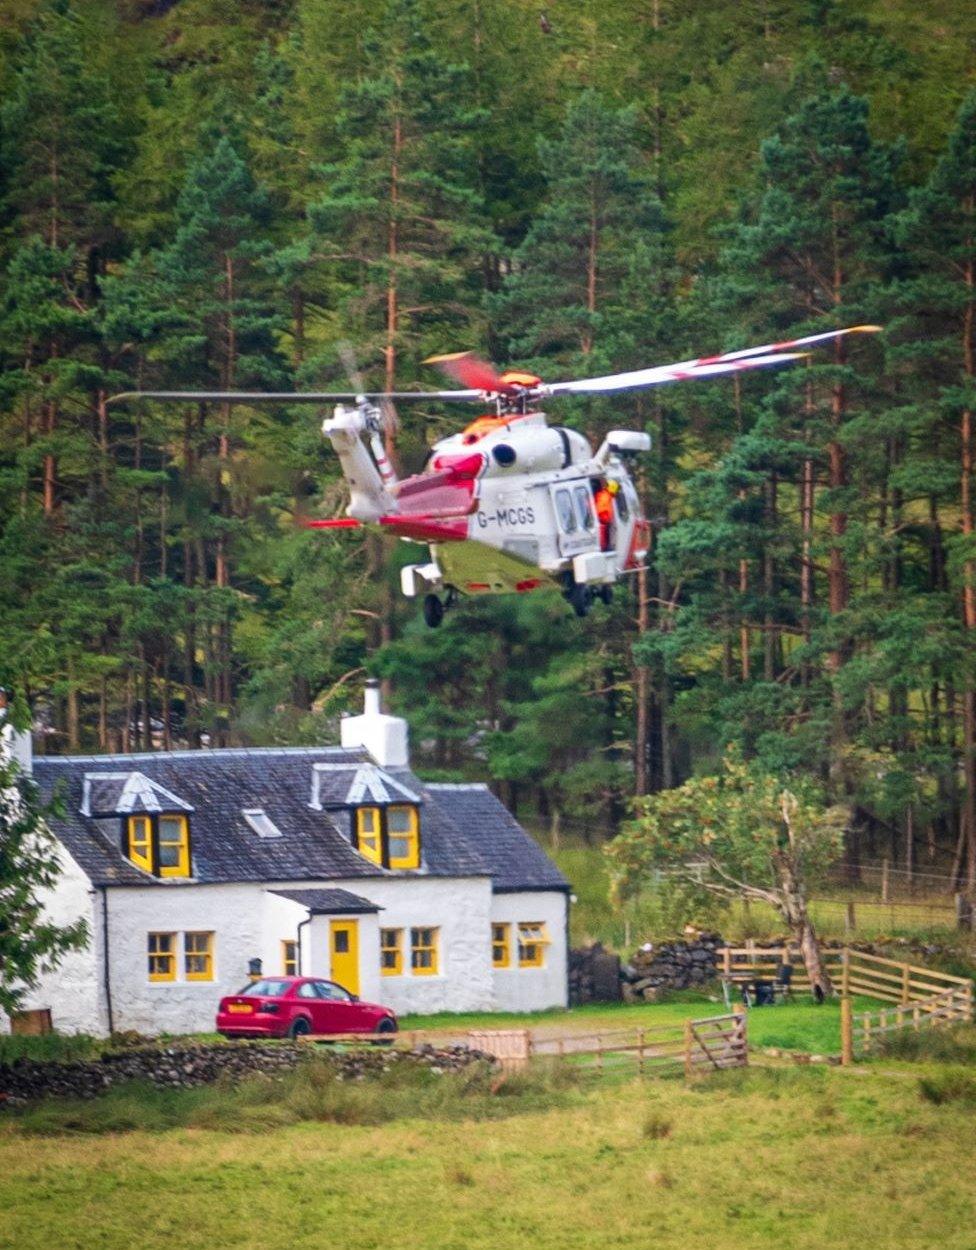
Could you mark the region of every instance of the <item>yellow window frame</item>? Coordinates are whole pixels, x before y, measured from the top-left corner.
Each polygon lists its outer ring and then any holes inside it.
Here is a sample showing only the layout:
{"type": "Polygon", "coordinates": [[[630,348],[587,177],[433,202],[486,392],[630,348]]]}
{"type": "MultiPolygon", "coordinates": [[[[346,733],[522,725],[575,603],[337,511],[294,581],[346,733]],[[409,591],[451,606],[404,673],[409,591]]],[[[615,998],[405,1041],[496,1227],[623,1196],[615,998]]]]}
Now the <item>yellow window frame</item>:
{"type": "Polygon", "coordinates": [[[149,873],[153,873],[152,823],[149,815],[130,815],[127,822],[127,856],[133,864],[149,873]]]}
{"type": "Polygon", "coordinates": [[[404,804],[390,806],[387,810],[387,837],[390,848],[389,865],[390,869],[416,869],[420,866],[419,845],[419,820],[417,806],[404,804]],[[391,828],[391,816],[406,813],[409,817],[407,830],[394,832],[391,828]],[[392,849],[394,840],[404,841],[407,845],[406,855],[394,856],[392,849]]]}
{"type": "Polygon", "coordinates": [[[298,975],[298,944],[296,939],[285,939],[281,941],[282,953],[282,965],[283,975],[289,976],[298,975]]]}
{"type": "Polygon", "coordinates": [[[187,981],[204,981],[209,982],[214,980],[213,963],[213,945],[214,933],[210,931],[189,931],[184,933],[184,976],[187,981]]]}
{"type": "Polygon", "coordinates": [[[519,922],[518,927],[518,959],[519,967],[543,967],[545,963],[545,949],[550,943],[546,924],[542,922],[519,922]]]}
{"type": "Polygon", "coordinates": [[[356,825],[357,849],[366,859],[375,864],[382,865],[382,828],[380,807],[367,806],[356,809],[356,825]]]}
{"type": "Polygon", "coordinates": [[[411,927],[411,974],[415,976],[430,976],[439,974],[439,928],[425,927],[411,927]]]}
{"type": "Polygon", "coordinates": [[[403,974],[403,929],[380,929],[380,970],[381,976],[398,976],[403,974]]]}
{"type": "Polygon", "coordinates": [[[491,928],[492,962],[494,968],[509,968],[511,961],[511,923],[492,923],[491,928]]]}
{"type": "Polygon", "coordinates": [[[177,847],[176,864],[165,866],[160,862],[159,875],[163,877],[188,877],[190,873],[189,824],[186,816],[167,813],[158,818],[158,841],[160,858],[161,862],[164,848],[177,847]],[[177,834],[175,838],[164,836],[164,826],[177,825],[177,834]]]}
{"type": "Polygon", "coordinates": [[[176,933],[150,932],[147,937],[148,978],[150,982],[172,982],[176,980],[176,933]]]}

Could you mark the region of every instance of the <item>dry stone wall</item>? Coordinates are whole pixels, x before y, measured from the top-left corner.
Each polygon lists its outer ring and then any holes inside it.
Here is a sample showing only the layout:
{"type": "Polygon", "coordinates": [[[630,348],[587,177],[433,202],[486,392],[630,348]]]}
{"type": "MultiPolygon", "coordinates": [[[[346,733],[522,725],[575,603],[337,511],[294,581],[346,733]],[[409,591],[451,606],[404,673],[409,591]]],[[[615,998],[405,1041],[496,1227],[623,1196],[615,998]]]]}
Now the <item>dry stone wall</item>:
{"type": "Polygon", "coordinates": [[[305,1045],[233,1042],[229,1044],[151,1047],[108,1053],[93,1061],[62,1063],[22,1059],[0,1067],[0,1108],[48,1096],[92,1098],[121,1083],[139,1080],[148,1081],[160,1088],[184,1088],[212,1083],[220,1079],[237,1081],[260,1074],[274,1079],[295,1068],[299,1063],[313,1059],[331,1064],[337,1080],[361,1079],[388,1069],[393,1064],[417,1064],[442,1072],[458,1070],[478,1061],[494,1062],[491,1057],[462,1045],[435,1047],[426,1043],[408,1051],[382,1047],[331,1054],[324,1058],[305,1045]]]}
{"type": "Polygon", "coordinates": [[[663,991],[699,987],[715,979],[718,969],[718,951],[725,943],[718,933],[702,933],[690,939],[656,944],[645,943],[622,963],[618,956],[604,949],[599,943],[570,951],[570,1000],[572,1004],[624,999],[628,1001],[654,1001],[663,991]]]}

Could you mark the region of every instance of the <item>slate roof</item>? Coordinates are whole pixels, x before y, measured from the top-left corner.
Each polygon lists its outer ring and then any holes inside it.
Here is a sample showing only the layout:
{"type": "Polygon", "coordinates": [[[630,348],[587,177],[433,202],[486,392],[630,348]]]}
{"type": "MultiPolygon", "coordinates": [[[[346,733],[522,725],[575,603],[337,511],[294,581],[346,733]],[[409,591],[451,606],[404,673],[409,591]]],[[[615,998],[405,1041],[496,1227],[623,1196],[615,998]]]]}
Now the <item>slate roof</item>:
{"type": "Polygon", "coordinates": [[[313,914],[356,914],[375,913],[383,909],[363,897],[339,888],[323,888],[302,890],[273,890],[271,893],[298,903],[307,908],[313,914]]]}
{"type": "Polygon", "coordinates": [[[568,881],[540,847],[525,831],[485,785],[433,783],[426,787],[437,803],[449,809],[455,822],[476,845],[491,866],[494,892],[508,892],[539,889],[569,890],[568,881]]]}
{"type": "Polygon", "coordinates": [[[422,861],[417,871],[385,870],[362,857],[350,843],[351,813],[341,807],[364,768],[376,768],[366,751],[337,748],[269,748],[162,752],[122,756],[34,757],[34,774],[44,796],[61,793],[65,816],[51,819],[51,827],[95,885],[169,885],[135,867],[122,852],[123,815],[82,815],[86,774],[131,776],[134,772],[177,797],[190,813],[193,879],[200,882],[292,882],[418,875],[446,877],[491,876],[494,889],[568,888],[567,881],[485,786],[425,786],[406,768],[375,770],[392,780],[392,799],[401,786],[420,798],[422,861]],[[283,836],[261,838],[243,816],[244,809],[262,809],[283,836]],[[314,765],[326,765],[317,769],[319,810],[312,806],[314,765]]]}

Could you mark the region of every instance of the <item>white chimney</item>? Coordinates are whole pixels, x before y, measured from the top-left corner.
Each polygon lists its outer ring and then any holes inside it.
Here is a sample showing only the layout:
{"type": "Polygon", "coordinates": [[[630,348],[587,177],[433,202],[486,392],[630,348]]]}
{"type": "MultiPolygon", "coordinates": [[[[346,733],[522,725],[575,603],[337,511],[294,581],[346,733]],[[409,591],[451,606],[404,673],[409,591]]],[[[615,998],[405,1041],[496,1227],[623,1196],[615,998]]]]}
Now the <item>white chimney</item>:
{"type": "Polygon", "coordinates": [[[348,749],[363,747],[380,767],[407,767],[409,762],[408,747],[408,726],[404,719],[384,714],[381,709],[379,682],[373,678],[366,681],[364,700],[364,713],[359,716],[343,718],[341,722],[341,746],[348,749]]]}
{"type": "Polygon", "coordinates": [[[7,690],[0,688],[0,759],[11,758],[15,761],[23,774],[28,775],[32,774],[32,741],[30,732],[18,730],[9,721],[9,695],[7,690]]]}

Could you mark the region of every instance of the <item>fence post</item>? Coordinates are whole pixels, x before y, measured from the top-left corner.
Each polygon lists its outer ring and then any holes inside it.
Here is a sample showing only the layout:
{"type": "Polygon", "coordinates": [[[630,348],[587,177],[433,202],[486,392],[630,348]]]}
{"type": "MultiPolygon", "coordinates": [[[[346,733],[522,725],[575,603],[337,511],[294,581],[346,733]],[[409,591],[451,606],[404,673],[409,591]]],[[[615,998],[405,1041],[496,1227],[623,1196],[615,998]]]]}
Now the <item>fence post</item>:
{"type": "Polygon", "coordinates": [[[726,977],[730,976],[731,972],[731,948],[727,946],[723,948],[723,972],[726,977]]]}
{"type": "Polygon", "coordinates": [[[957,929],[964,931],[972,931],[973,927],[973,911],[972,902],[962,893],[956,893],[955,898],[957,929]]]}
{"type": "Polygon", "coordinates": [[[684,1061],[685,1077],[690,1078],[693,1071],[692,1057],[693,1039],[693,1026],[691,1020],[686,1020],[684,1026],[684,1061]]]}
{"type": "Polygon", "coordinates": [[[882,903],[889,903],[889,857],[884,857],[882,864],[881,889],[881,899],[882,903]]]}
{"type": "Polygon", "coordinates": [[[907,1005],[910,1001],[909,982],[910,978],[909,965],[905,963],[902,970],[902,987],[901,992],[903,1005],[907,1005]]]}
{"type": "Polygon", "coordinates": [[[842,951],[842,971],[841,990],[842,998],[846,998],[849,996],[850,948],[845,946],[842,951]]]}
{"type": "Polygon", "coordinates": [[[852,1001],[846,994],[841,999],[841,1066],[850,1066],[854,1063],[853,1037],[852,1001]]]}
{"type": "Polygon", "coordinates": [[[852,933],[856,931],[856,920],[855,905],[853,901],[848,901],[846,905],[845,926],[847,932],[852,933]]]}

